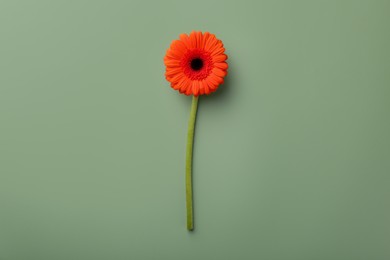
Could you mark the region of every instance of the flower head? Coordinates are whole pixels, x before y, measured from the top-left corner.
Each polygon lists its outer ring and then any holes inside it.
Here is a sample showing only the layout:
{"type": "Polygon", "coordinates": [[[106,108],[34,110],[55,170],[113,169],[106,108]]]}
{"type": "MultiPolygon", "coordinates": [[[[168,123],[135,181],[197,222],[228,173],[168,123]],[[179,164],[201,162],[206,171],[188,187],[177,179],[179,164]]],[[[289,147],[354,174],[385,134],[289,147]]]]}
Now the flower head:
{"type": "Polygon", "coordinates": [[[185,34],[181,34],[179,40],[173,41],[164,58],[166,69],[165,77],[171,84],[172,88],[186,95],[192,95],[197,96],[210,93],[216,91],[220,84],[222,84],[227,73],[228,65],[226,61],[227,57],[222,41],[216,38],[215,35],[208,32],[203,33],[194,31],[189,35],[185,34]]]}

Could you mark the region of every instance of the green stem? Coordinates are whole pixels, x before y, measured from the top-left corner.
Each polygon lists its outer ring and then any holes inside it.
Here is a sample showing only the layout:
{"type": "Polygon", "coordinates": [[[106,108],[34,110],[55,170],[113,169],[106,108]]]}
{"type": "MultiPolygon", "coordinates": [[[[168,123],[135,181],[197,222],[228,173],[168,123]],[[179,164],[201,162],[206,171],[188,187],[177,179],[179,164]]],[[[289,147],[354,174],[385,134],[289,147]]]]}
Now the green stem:
{"type": "Polygon", "coordinates": [[[192,195],[193,197],[192,186],[192,167],[193,147],[194,133],[196,117],[198,104],[198,97],[193,96],[190,116],[188,128],[187,144],[186,157],[186,196],[187,218],[187,228],[190,232],[194,229],[193,212],[193,200],[192,195]]]}

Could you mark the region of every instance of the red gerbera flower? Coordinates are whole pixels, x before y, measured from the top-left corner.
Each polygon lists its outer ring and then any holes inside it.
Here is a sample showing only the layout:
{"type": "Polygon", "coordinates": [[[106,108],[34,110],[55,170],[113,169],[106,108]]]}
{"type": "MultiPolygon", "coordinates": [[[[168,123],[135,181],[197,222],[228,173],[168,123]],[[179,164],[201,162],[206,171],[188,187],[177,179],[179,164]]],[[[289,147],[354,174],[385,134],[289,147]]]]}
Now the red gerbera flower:
{"type": "Polygon", "coordinates": [[[171,83],[172,88],[186,95],[192,95],[196,96],[210,93],[216,91],[219,85],[223,83],[224,78],[227,74],[228,64],[226,63],[227,57],[222,41],[216,38],[215,35],[208,32],[203,33],[193,31],[189,36],[186,34],[181,34],[179,40],[174,40],[166,53],[164,60],[166,67],[166,71],[165,75],[167,80],[171,83]]]}
{"type": "Polygon", "coordinates": [[[192,180],[192,159],[195,125],[199,95],[209,94],[215,91],[224,80],[224,78],[227,74],[228,64],[226,63],[227,57],[224,53],[225,49],[221,40],[217,39],[214,34],[198,32],[193,31],[189,36],[185,34],[180,34],[180,39],[173,41],[164,58],[164,62],[166,66],[166,78],[171,84],[172,88],[186,95],[193,95],[188,129],[186,157],[186,196],[187,218],[187,230],[194,230],[193,211],[192,180]]]}

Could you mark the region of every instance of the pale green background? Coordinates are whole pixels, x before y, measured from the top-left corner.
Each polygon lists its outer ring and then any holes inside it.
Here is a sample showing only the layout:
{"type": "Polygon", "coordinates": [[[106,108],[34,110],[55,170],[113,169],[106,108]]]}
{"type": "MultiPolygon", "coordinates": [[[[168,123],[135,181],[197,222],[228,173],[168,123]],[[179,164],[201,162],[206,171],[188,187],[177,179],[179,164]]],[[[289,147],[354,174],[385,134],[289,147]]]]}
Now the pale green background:
{"type": "Polygon", "coordinates": [[[275,260],[390,260],[390,1],[153,1],[1,1],[0,9],[0,260],[117,260],[121,259],[214,260],[256,259],[275,260]],[[168,45],[180,34],[194,29],[208,30],[224,41],[229,57],[229,76],[218,92],[200,100],[194,157],[195,230],[192,234],[185,229],[185,206],[184,173],[186,132],[191,99],[172,90],[164,78],[163,56],[168,45]]]}

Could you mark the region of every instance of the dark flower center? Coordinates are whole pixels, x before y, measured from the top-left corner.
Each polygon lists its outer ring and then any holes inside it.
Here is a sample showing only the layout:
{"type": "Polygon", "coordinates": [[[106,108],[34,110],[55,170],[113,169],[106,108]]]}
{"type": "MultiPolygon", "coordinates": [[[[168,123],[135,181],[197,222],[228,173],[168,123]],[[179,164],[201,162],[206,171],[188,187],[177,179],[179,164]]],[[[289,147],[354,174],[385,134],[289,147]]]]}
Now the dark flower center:
{"type": "Polygon", "coordinates": [[[190,65],[192,69],[196,71],[202,69],[203,67],[203,60],[199,58],[194,58],[193,60],[192,58],[190,65]]]}

